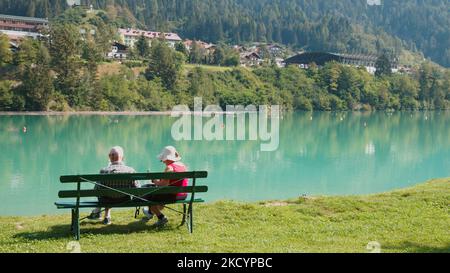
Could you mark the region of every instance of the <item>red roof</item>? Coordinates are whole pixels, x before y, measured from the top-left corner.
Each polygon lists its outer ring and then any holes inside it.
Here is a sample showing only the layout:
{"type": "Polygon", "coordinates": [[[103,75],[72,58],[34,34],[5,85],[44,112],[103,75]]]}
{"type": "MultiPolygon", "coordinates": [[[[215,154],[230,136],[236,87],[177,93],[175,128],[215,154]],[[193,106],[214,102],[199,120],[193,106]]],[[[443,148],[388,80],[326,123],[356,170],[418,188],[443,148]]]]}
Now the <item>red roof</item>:
{"type": "Polygon", "coordinates": [[[1,21],[0,22],[0,27],[8,27],[15,28],[30,29],[34,29],[37,27],[34,25],[30,25],[18,23],[19,24],[13,23],[5,23],[1,21]]]}
{"type": "MultiPolygon", "coordinates": [[[[195,41],[195,43],[201,48],[208,49],[215,46],[216,45],[208,43],[201,41],[195,41]]],[[[189,39],[183,42],[186,47],[191,47],[194,42],[193,40],[189,40],[189,39]]]]}
{"type": "Polygon", "coordinates": [[[162,38],[161,35],[163,35],[166,40],[173,41],[181,41],[181,38],[175,33],[165,33],[159,32],[149,31],[134,29],[119,29],[119,33],[125,36],[135,36],[133,37],[139,36],[143,36],[147,38],[153,39],[154,38],[162,38]]]}

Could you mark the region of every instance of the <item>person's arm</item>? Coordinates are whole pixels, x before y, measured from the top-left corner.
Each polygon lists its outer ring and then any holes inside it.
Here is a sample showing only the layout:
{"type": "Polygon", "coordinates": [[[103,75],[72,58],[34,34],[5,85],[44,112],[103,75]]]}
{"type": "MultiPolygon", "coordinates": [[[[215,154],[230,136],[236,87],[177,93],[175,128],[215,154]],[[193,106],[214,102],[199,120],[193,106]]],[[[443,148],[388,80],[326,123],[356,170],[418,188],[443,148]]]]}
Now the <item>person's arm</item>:
{"type": "MultiPolygon", "coordinates": [[[[134,180],[133,181],[133,187],[138,188],[142,187],[140,186],[142,185],[138,182],[140,181],[134,180]]],[[[130,173],[136,173],[135,169],[130,167],[130,173]]]]}
{"type": "MultiPolygon", "coordinates": [[[[103,174],[107,173],[106,168],[101,168],[99,173],[102,174],[103,174]]],[[[96,184],[95,183],[94,188],[95,190],[102,189],[102,187],[96,184]]],[[[96,182],[100,184],[102,183],[98,182],[96,182]]]]}
{"type": "MultiPolygon", "coordinates": [[[[155,185],[160,186],[169,186],[170,184],[170,180],[164,179],[158,179],[153,181],[155,185]]],[[[173,172],[173,168],[168,166],[167,166],[164,172],[173,172]]]]}

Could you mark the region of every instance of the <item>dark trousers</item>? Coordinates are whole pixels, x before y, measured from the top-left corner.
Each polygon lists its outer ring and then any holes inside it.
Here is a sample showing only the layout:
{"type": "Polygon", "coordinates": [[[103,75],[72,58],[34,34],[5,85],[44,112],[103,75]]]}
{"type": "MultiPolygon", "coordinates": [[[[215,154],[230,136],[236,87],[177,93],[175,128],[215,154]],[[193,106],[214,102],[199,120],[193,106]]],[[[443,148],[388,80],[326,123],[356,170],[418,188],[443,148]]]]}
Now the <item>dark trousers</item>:
{"type": "MultiPolygon", "coordinates": [[[[166,201],[173,202],[171,201],[183,200],[187,198],[185,197],[178,197],[177,194],[160,194],[154,195],[150,194],[143,197],[143,198],[149,201],[155,201],[162,202],[166,201]]],[[[156,187],[157,189],[157,186],[153,184],[145,184],[147,185],[143,185],[142,188],[154,188],[155,190],[155,192],[157,192],[156,187]]]]}

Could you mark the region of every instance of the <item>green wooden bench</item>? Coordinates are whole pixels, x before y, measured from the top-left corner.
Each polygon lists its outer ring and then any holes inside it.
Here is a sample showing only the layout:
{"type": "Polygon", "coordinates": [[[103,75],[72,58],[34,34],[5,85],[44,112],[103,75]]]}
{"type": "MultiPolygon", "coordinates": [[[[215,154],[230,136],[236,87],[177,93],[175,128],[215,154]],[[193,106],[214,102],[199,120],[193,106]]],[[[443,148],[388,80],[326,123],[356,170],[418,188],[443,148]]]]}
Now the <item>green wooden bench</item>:
{"type": "Polygon", "coordinates": [[[76,190],[63,190],[58,193],[59,198],[75,198],[75,201],[55,202],[57,209],[71,209],[72,213],[71,230],[74,234],[76,240],[80,240],[80,208],[101,208],[108,207],[113,208],[140,207],[156,205],[182,204],[183,211],[179,212],[182,216],[181,226],[186,223],[190,233],[193,233],[193,203],[204,202],[202,198],[195,198],[196,193],[208,192],[208,186],[196,186],[196,178],[207,178],[207,171],[195,171],[191,172],[176,173],[174,172],[168,173],[140,173],[100,174],[74,175],[60,176],[60,183],[76,183],[76,190]],[[101,189],[89,189],[85,190],[81,189],[81,184],[86,183],[96,184],[100,186],[101,182],[108,181],[131,181],[161,179],[165,179],[176,180],[185,178],[192,179],[192,186],[182,187],[170,186],[162,187],[140,188],[113,189],[106,186],[101,186],[101,189]],[[190,193],[190,196],[184,200],[161,202],[148,201],[143,196],[149,196],[165,194],[175,194],[177,193],[190,193]],[[97,201],[81,201],[82,198],[91,197],[105,197],[103,196],[126,197],[132,197],[131,200],[116,204],[104,203],[97,201]]]}

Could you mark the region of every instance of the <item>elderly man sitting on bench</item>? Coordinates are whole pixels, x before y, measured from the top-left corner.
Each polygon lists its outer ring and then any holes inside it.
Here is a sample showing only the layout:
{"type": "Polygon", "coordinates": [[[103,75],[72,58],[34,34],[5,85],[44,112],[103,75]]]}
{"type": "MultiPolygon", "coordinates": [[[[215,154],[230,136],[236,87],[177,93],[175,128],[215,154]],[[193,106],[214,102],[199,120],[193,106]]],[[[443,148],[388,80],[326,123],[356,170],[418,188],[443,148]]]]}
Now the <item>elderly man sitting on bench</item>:
{"type": "MultiPolygon", "coordinates": [[[[130,167],[125,165],[123,161],[124,157],[124,153],[123,148],[119,146],[116,146],[110,149],[109,155],[110,163],[107,167],[101,169],[100,172],[101,174],[122,173],[135,173],[134,169],[130,167]]],[[[95,185],[95,189],[107,189],[107,187],[117,189],[122,188],[135,188],[140,187],[139,182],[132,180],[126,180],[122,181],[105,181],[101,183],[101,185],[95,185]],[[102,187],[102,185],[106,186],[106,187],[102,187]]],[[[99,197],[99,202],[104,203],[121,203],[129,201],[130,197],[126,196],[126,197],[103,196],[105,197],[99,197]]],[[[101,208],[95,208],[88,217],[88,219],[95,220],[101,219],[101,208]]],[[[103,222],[103,224],[107,225],[111,224],[111,208],[105,207],[105,216],[103,222]]]]}

